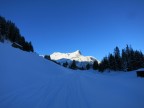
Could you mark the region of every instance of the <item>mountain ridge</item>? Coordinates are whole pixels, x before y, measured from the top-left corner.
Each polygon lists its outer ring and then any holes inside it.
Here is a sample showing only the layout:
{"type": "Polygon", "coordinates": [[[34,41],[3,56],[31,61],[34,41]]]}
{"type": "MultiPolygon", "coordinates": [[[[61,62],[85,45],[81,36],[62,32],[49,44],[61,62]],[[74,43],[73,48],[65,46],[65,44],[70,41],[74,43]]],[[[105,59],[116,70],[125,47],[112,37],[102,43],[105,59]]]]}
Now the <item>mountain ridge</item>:
{"type": "Polygon", "coordinates": [[[82,68],[86,69],[86,66],[89,64],[91,68],[92,66],[95,61],[99,61],[94,57],[90,56],[86,56],[82,55],[81,51],[80,50],[76,50],[76,51],[69,53],[53,52],[55,53],[50,54],[50,59],[60,64],[61,65],[62,65],[67,62],[68,64],[69,65],[65,67],[70,67],[70,66],[74,60],[75,62],[76,60],[76,65],[78,68],[82,68]]]}

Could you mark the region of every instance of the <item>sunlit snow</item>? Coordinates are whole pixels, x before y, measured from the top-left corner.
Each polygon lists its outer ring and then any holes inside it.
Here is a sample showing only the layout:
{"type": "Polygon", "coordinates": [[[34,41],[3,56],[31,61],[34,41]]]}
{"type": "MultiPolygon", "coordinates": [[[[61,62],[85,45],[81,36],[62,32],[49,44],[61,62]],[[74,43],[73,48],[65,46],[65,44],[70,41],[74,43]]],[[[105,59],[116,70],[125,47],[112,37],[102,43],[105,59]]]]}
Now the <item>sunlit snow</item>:
{"type": "Polygon", "coordinates": [[[92,70],[85,71],[75,70],[71,70],[60,66],[39,56],[38,54],[25,52],[18,49],[13,48],[9,45],[0,43],[0,108],[144,108],[144,79],[137,77],[135,72],[115,72],[107,73],[109,72],[102,73],[92,70]]]}

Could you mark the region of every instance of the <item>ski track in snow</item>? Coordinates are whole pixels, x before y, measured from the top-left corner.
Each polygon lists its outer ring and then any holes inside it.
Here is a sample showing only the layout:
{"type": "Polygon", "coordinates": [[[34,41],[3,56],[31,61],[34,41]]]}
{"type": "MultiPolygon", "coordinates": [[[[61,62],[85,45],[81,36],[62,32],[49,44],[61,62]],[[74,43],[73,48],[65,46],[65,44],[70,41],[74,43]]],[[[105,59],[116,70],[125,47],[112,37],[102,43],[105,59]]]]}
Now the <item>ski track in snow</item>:
{"type": "Polygon", "coordinates": [[[31,53],[23,52],[17,49],[14,49],[8,46],[0,44],[1,55],[0,58],[0,99],[0,108],[144,108],[144,103],[143,105],[144,97],[144,78],[137,78],[135,72],[127,73],[103,73],[103,74],[96,72],[91,71],[93,70],[87,71],[83,71],[66,69],[55,64],[42,58],[35,54],[31,53]]]}
{"type": "MultiPolygon", "coordinates": [[[[59,77],[55,77],[58,79],[55,81],[55,78],[48,78],[46,83],[38,85],[36,85],[32,87],[25,87],[17,90],[8,94],[2,95],[0,97],[0,107],[3,108],[12,108],[11,106],[13,106],[13,108],[17,108],[21,107],[22,108],[26,108],[24,107],[30,108],[34,107],[35,108],[41,108],[39,107],[46,108],[95,108],[97,105],[102,107],[103,108],[107,106],[114,106],[107,103],[101,102],[103,98],[104,100],[102,101],[107,101],[109,100],[105,100],[104,97],[107,99],[111,99],[111,97],[113,102],[114,101],[113,98],[109,95],[109,91],[105,93],[104,92],[104,91],[108,90],[109,87],[105,85],[103,86],[104,83],[106,83],[106,81],[99,83],[103,85],[101,86],[97,85],[97,83],[96,83],[99,79],[95,78],[98,76],[94,76],[96,77],[90,75],[82,74],[78,72],[79,73],[71,73],[67,75],[63,75],[59,77]],[[101,92],[102,93],[107,96],[104,96],[102,94],[97,95],[99,94],[96,92],[100,92],[99,89],[101,89],[101,92]],[[99,102],[100,100],[100,104],[99,102]]],[[[119,106],[125,108],[127,108],[122,105],[119,106]]],[[[131,108],[136,108],[131,105],[130,104],[131,108]]],[[[121,100],[120,98],[120,100],[118,99],[120,102],[121,100]]],[[[117,87],[120,86],[119,84],[117,87]]],[[[124,104],[126,103],[121,102],[124,104]]],[[[118,91],[117,91],[118,93],[120,92],[118,91]]],[[[136,101],[136,99],[133,100],[136,101]]],[[[142,108],[141,105],[139,108],[141,107],[142,108]]],[[[132,94],[134,93],[133,91],[132,94]]]]}
{"type": "Polygon", "coordinates": [[[8,94],[2,95],[0,97],[0,105],[2,108],[4,107],[8,108],[14,105],[14,107],[25,107],[25,105],[29,105],[27,107],[31,108],[29,107],[41,108],[39,107],[48,108],[57,108],[61,106],[61,107],[72,108],[89,108],[85,97],[83,91],[81,87],[81,79],[79,75],[73,74],[68,75],[59,77],[58,78],[59,82],[55,82],[54,80],[55,80],[54,78],[50,80],[48,79],[47,78],[47,83],[41,85],[41,86],[27,87],[22,88],[8,94]],[[49,86],[51,85],[57,85],[55,86],[49,86]],[[31,101],[35,100],[34,101],[34,102],[31,101]],[[1,106],[2,105],[4,106],[1,106]]]}

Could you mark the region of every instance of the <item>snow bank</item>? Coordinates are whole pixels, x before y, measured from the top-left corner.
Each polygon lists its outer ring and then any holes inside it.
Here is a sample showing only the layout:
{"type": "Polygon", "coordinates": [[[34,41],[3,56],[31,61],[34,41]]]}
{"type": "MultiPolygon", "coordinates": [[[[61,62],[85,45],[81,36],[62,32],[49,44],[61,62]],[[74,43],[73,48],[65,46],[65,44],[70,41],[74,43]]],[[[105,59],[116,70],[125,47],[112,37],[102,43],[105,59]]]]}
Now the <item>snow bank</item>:
{"type": "Polygon", "coordinates": [[[18,49],[15,49],[8,45],[2,44],[0,42],[0,108],[144,108],[143,100],[144,100],[144,84],[144,79],[136,77],[135,72],[127,73],[113,73],[115,72],[109,73],[104,73],[102,74],[92,70],[88,71],[72,70],[64,68],[40,57],[37,54],[33,53],[24,52],[18,49]]]}

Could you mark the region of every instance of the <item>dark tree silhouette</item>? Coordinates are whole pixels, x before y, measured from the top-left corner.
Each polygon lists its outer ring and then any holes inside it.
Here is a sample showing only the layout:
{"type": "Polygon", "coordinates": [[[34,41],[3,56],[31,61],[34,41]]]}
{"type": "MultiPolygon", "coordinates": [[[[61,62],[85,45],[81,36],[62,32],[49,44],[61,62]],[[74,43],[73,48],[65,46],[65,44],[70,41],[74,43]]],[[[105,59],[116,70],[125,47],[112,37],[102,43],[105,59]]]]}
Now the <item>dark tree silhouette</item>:
{"type": "Polygon", "coordinates": [[[51,59],[50,55],[45,55],[44,58],[48,60],[52,60],[51,59]]]}
{"type": "Polygon", "coordinates": [[[86,69],[89,70],[90,68],[90,66],[89,62],[86,66],[86,69]]]}
{"type": "Polygon", "coordinates": [[[76,62],[77,61],[73,60],[71,66],[70,64],[70,68],[75,70],[76,68],[77,70],[76,62]]]}
{"type": "Polygon", "coordinates": [[[118,47],[117,46],[114,50],[114,54],[109,54],[108,58],[106,57],[105,56],[99,65],[99,71],[103,71],[107,69],[113,70],[116,71],[130,71],[135,70],[141,68],[143,68],[144,66],[144,55],[141,51],[133,50],[132,47],[127,45],[125,49],[122,49],[122,53],[120,53],[120,51],[118,47]]]}
{"type": "MultiPolygon", "coordinates": [[[[10,41],[16,45],[18,45],[24,47],[19,49],[26,51],[30,51],[34,52],[33,46],[32,46],[31,42],[28,42],[24,40],[26,39],[22,36],[21,35],[19,30],[17,26],[12,22],[8,20],[9,21],[5,20],[5,18],[0,16],[0,41],[4,41],[5,39],[10,41]]],[[[17,48],[19,48],[18,46],[17,48]]]]}
{"type": "Polygon", "coordinates": [[[96,70],[97,70],[99,65],[98,66],[98,61],[94,61],[93,65],[93,69],[96,70]]]}
{"type": "Polygon", "coordinates": [[[114,50],[114,54],[115,62],[115,70],[121,70],[122,68],[122,61],[119,48],[117,46],[114,50]]]}
{"type": "Polygon", "coordinates": [[[66,67],[68,66],[67,60],[64,64],[63,62],[63,66],[66,67]]]}

